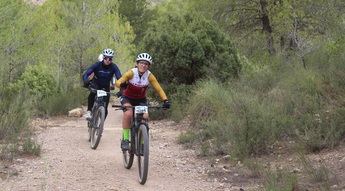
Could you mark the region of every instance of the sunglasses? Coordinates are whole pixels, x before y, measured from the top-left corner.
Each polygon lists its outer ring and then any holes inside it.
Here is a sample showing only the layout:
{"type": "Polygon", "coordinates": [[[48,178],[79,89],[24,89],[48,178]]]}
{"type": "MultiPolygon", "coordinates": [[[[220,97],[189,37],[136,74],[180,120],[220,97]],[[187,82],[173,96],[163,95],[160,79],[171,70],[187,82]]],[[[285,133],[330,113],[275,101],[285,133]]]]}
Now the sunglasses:
{"type": "Polygon", "coordinates": [[[104,57],[104,59],[108,59],[108,60],[112,61],[113,58],[111,57],[104,57]]]}
{"type": "Polygon", "coordinates": [[[150,64],[148,62],[144,61],[139,61],[138,64],[145,65],[145,66],[149,66],[150,64]]]}

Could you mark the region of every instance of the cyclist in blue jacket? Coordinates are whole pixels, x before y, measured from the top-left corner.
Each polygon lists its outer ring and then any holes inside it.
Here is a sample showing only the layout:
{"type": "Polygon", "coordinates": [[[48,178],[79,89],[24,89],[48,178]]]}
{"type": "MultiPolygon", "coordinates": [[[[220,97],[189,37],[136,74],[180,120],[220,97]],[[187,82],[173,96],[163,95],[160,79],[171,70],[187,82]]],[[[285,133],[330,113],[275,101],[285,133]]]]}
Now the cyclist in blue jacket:
{"type": "MultiPolygon", "coordinates": [[[[108,92],[115,87],[112,81],[114,74],[116,78],[117,79],[121,78],[121,73],[117,65],[112,62],[114,55],[114,51],[111,49],[104,49],[102,53],[103,57],[103,60],[97,62],[88,68],[86,72],[84,73],[83,78],[84,84],[87,84],[87,86],[90,86],[95,89],[102,89],[108,92]]],[[[91,92],[90,93],[88,97],[88,104],[87,113],[83,116],[87,119],[91,119],[91,110],[93,106],[96,94],[97,93],[91,92]]],[[[110,95],[108,94],[106,101],[105,113],[105,117],[107,116],[108,112],[107,107],[108,107],[110,95]]]]}

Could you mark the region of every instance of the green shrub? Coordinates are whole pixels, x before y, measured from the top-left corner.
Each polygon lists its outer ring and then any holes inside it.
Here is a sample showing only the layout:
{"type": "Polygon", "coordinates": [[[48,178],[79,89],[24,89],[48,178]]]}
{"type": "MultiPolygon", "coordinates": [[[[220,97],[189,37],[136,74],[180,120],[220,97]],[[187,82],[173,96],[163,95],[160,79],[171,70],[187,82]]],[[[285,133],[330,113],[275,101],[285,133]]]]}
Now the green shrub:
{"type": "Polygon", "coordinates": [[[299,64],[290,63],[290,65],[276,64],[271,67],[246,68],[247,73],[238,80],[233,80],[225,83],[209,80],[200,81],[189,97],[192,97],[188,103],[188,115],[191,120],[191,127],[197,129],[189,131],[187,137],[180,137],[203,145],[203,153],[214,154],[232,153],[241,158],[253,154],[261,154],[267,152],[271,144],[280,139],[288,137],[297,139],[301,146],[311,151],[318,151],[324,148],[334,148],[345,136],[344,99],[345,89],[343,81],[345,75],[344,64],[340,64],[341,60],[331,58],[335,62],[330,64],[328,58],[326,63],[310,63],[312,59],[306,61],[309,67],[305,69],[299,64]]]}
{"type": "MultiPolygon", "coordinates": [[[[162,84],[164,90],[167,95],[169,100],[171,103],[171,108],[162,112],[162,110],[156,110],[154,109],[150,111],[150,119],[156,120],[163,119],[168,117],[173,120],[175,121],[179,121],[183,119],[186,115],[187,113],[186,106],[188,103],[189,97],[191,93],[191,90],[192,86],[190,85],[182,85],[184,84],[178,85],[172,84],[166,85],[162,84]]],[[[161,104],[161,101],[154,92],[155,91],[149,91],[149,101],[156,102],[160,104],[161,104]]]]}
{"type": "Polygon", "coordinates": [[[37,147],[39,147],[31,138],[29,126],[29,121],[31,114],[32,107],[30,107],[31,101],[32,100],[29,95],[24,89],[19,95],[15,92],[11,91],[7,89],[3,89],[5,90],[0,91],[0,97],[2,101],[0,105],[0,158],[5,159],[12,160],[14,156],[21,153],[23,151],[20,149],[22,146],[27,154],[37,154],[37,147]],[[27,140],[30,139],[30,144],[35,146],[28,150],[26,146],[30,146],[26,142],[21,140],[27,140]]]}
{"type": "Polygon", "coordinates": [[[29,95],[33,98],[30,103],[32,107],[34,115],[48,115],[48,116],[61,114],[65,114],[69,110],[75,107],[79,106],[83,103],[85,103],[87,92],[79,86],[77,87],[73,86],[78,82],[71,82],[60,80],[62,81],[58,84],[53,76],[53,71],[47,65],[41,64],[36,65],[28,66],[25,71],[22,75],[16,82],[11,84],[10,87],[11,91],[18,92],[23,89],[28,89],[30,94],[29,95]]]}
{"type": "Polygon", "coordinates": [[[289,191],[298,190],[297,185],[297,176],[294,174],[281,171],[283,170],[278,170],[276,171],[270,171],[266,172],[265,176],[264,189],[267,191],[289,191]]]}
{"type": "Polygon", "coordinates": [[[13,92],[7,91],[1,91],[0,96],[2,101],[0,105],[0,140],[9,140],[16,139],[20,132],[28,126],[28,121],[30,117],[30,106],[29,108],[30,101],[30,97],[26,95],[25,90],[19,95],[13,92]]]}
{"type": "Polygon", "coordinates": [[[250,176],[254,178],[259,178],[264,175],[265,171],[265,169],[263,165],[262,165],[258,162],[254,160],[248,159],[247,159],[243,161],[244,166],[250,171],[250,176]]]}
{"type": "Polygon", "coordinates": [[[48,116],[65,114],[70,110],[77,107],[81,107],[79,106],[87,101],[86,100],[88,94],[86,90],[80,87],[74,89],[72,89],[66,92],[60,92],[50,96],[45,97],[45,98],[38,102],[37,107],[38,107],[38,111],[40,115],[48,115],[48,116]]]}
{"type": "MultiPolygon", "coordinates": [[[[261,154],[267,152],[272,143],[279,140],[296,139],[302,146],[310,151],[318,151],[324,148],[332,148],[338,145],[345,137],[344,99],[345,91],[345,54],[344,37],[337,41],[329,43],[305,55],[304,60],[305,68],[301,63],[301,58],[293,54],[272,56],[266,55],[253,55],[251,61],[241,55],[238,60],[243,67],[239,79],[228,78],[223,82],[221,73],[207,73],[215,76],[216,80],[199,80],[196,85],[187,96],[186,102],[180,100],[175,107],[178,118],[187,117],[191,122],[191,128],[180,136],[180,142],[198,144],[202,153],[207,155],[232,153],[239,157],[243,157],[254,154],[261,154]],[[182,112],[187,105],[187,113],[182,112]]],[[[158,52],[161,66],[160,71],[172,72],[169,74],[162,72],[163,76],[167,76],[171,83],[181,82],[179,77],[193,72],[184,68],[189,62],[185,58],[193,58],[197,61],[201,59],[203,44],[200,40],[197,32],[190,34],[182,30],[181,35],[174,36],[175,32],[170,27],[153,31],[145,37],[152,37],[165,47],[161,49],[151,49],[158,52]],[[180,51],[174,48],[180,41],[181,36],[187,36],[188,40],[183,41],[181,50],[185,45],[191,46],[194,52],[183,51],[176,59],[168,60],[180,51]],[[182,72],[175,70],[169,64],[176,66],[182,65],[182,72]],[[181,58],[182,63],[173,62],[181,58]],[[160,32],[165,31],[165,35],[160,32]]],[[[179,16],[167,14],[167,18],[156,21],[164,27],[168,19],[174,23],[174,27],[178,29],[184,25],[184,19],[189,18],[187,13],[184,18],[179,16]]],[[[155,40],[146,39],[148,44],[155,46],[155,40]]],[[[214,71],[219,72],[210,66],[214,71]]]]}
{"type": "Polygon", "coordinates": [[[196,12],[181,13],[167,9],[167,11],[162,11],[155,21],[154,19],[145,33],[142,43],[142,49],[152,53],[154,58],[155,64],[152,70],[163,83],[170,84],[193,84],[198,80],[208,76],[212,76],[220,80],[225,80],[237,77],[241,69],[237,52],[230,40],[215,23],[204,18],[203,16],[196,12]]]}
{"type": "Polygon", "coordinates": [[[224,86],[220,82],[212,80],[201,80],[197,85],[194,90],[188,109],[188,113],[190,113],[192,124],[193,127],[202,128],[202,123],[206,121],[214,119],[218,114],[222,115],[227,113],[228,109],[228,105],[231,100],[230,97],[230,92],[226,90],[224,86]]]}
{"type": "Polygon", "coordinates": [[[299,153],[299,159],[305,170],[308,176],[314,183],[318,183],[323,189],[324,190],[330,190],[330,175],[331,173],[329,169],[328,170],[324,164],[320,164],[322,165],[315,167],[312,163],[303,153],[299,153]]]}
{"type": "Polygon", "coordinates": [[[275,113],[274,109],[271,105],[267,105],[263,102],[261,102],[256,98],[247,94],[237,94],[233,101],[233,105],[231,106],[233,115],[232,127],[233,142],[235,146],[234,151],[239,155],[244,157],[253,154],[260,154],[268,152],[268,147],[275,142],[277,137],[280,132],[279,121],[276,120],[279,114],[275,113]]]}
{"type": "Polygon", "coordinates": [[[270,61],[265,59],[263,60],[257,59],[251,62],[245,59],[242,55],[241,59],[241,63],[243,63],[243,72],[241,76],[241,86],[250,88],[255,90],[258,95],[264,96],[272,89],[276,87],[280,79],[285,75],[286,71],[286,67],[279,67],[281,64],[281,59],[274,57],[270,57],[270,61]]]}
{"type": "Polygon", "coordinates": [[[308,150],[314,152],[320,151],[321,149],[328,148],[333,148],[338,145],[340,141],[344,138],[345,134],[344,126],[345,122],[344,118],[345,110],[342,108],[338,108],[334,111],[320,111],[323,113],[312,115],[314,116],[307,115],[303,118],[304,122],[302,127],[296,132],[297,137],[302,146],[308,150]],[[305,120],[309,120],[309,123],[305,120]]]}
{"type": "MultiPolygon", "coordinates": [[[[227,113],[227,100],[229,100],[228,93],[220,83],[213,80],[203,80],[205,81],[200,81],[190,96],[191,97],[190,102],[183,108],[188,112],[191,123],[191,128],[185,133],[180,135],[179,142],[187,142],[194,143],[200,145],[199,149],[200,148],[203,155],[213,154],[225,152],[224,148],[217,148],[218,145],[214,145],[214,141],[219,143],[220,135],[228,136],[229,134],[226,132],[222,132],[223,130],[228,131],[227,124],[229,119],[225,116],[227,113]],[[225,117],[221,117],[222,114],[225,117]]],[[[229,142],[228,138],[225,138],[224,143],[228,143],[229,142]]],[[[228,151],[229,149],[225,150],[228,151]]]]}
{"type": "Polygon", "coordinates": [[[22,153],[24,154],[28,154],[32,155],[39,156],[41,151],[41,147],[36,141],[31,138],[31,135],[27,136],[23,142],[23,149],[22,153]]]}
{"type": "Polygon", "coordinates": [[[327,63],[309,63],[310,68],[306,70],[300,67],[290,71],[290,76],[283,79],[279,84],[281,88],[285,89],[286,96],[282,99],[285,115],[289,116],[291,121],[293,121],[290,133],[295,134],[301,146],[312,152],[318,151],[324,148],[332,148],[339,144],[339,143],[345,135],[344,117],[340,117],[344,114],[342,94],[344,96],[344,87],[341,83],[343,76],[341,75],[337,76],[336,71],[344,69],[337,61],[331,64],[323,60],[327,63]]]}
{"type": "Polygon", "coordinates": [[[172,107],[170,111],[170,115],[169,117],[173,120],[178,122],[185,118],[188,112],[186,108],[188,104],[191,94],[191,89],[194,87],[191,85],[184,85],[180,84],[182,85],[170,85],[167,90],[168,93],[172,103],[172,107]]]}
{"type": "MultiPolygon", "coordinates": [[[[269,102],[260,101],[253,91],[245,90],[240,90],[235,84],[230,88],[216,81],[210,80],[206,81],[201,81],[195,89],[191,100],[188,106],[188,109],[191,122],[191,126],[195,130],[190,130],[187,139],[203,143],[203,153],[213,154],[224,154],[231,153],[241,158],[253,154],[261,154],[268,151],[269,146],[275,141],[280,134],[283,121],[285,120],[269,102]]],[[[181,135],[180,139],[186,139],[185,135],[181,135]]]]}
{"type": "Polygon", "coordinates": [[[186,131],[188,132],[181,133],[178,138],[178,142],[182,144],[194,143],[192,142],[194,142],[196,137],[195,135],[196,134],[191,131],[186,131]]]}
{"type": "Polygon", "coordinates": [[[164,111],[160,109],[150,109],[149,114],[150,121],[151,120],[160,120],[165,119],[169,116],[169,112],[168,110],[164,110],[164,111]]]}
{"type": "Polygon", "coordinates": [[[53,76],[53,71],[46,65],[42,64],[39,64],[35,65],[29,65],[21,76],[18,81],[17,81],[13,84],[11,84],[11,88],[14,89],[18,90],[18,91],[24,88],[24,87],[29,89],[30,94],[35,96],[39,99],[52,95],[57,92],[57,84],[53,76]]]}

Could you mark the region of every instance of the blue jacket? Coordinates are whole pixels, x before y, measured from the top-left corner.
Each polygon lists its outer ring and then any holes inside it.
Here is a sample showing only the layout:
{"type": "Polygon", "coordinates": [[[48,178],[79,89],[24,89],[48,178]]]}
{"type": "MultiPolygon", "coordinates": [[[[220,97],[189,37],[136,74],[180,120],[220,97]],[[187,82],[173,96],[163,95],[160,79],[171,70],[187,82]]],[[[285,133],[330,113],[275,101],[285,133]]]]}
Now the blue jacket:
{"type": "Polygon", "coordinates": [[[93,80],[98,86],[98,88],[103,89],[109,90],[110,84],[114,75],[115,75],[116,79],[122,78],[121,77],[121,73],[119,69],[116,64],[105,65],[102,60],[101,62],[97,62],[88,68],[86,72],[84,73],[83,78],[84,82],[87,82],[88,80],[89,74],[90,76],[93,72],[95,75],[93,80]]]}

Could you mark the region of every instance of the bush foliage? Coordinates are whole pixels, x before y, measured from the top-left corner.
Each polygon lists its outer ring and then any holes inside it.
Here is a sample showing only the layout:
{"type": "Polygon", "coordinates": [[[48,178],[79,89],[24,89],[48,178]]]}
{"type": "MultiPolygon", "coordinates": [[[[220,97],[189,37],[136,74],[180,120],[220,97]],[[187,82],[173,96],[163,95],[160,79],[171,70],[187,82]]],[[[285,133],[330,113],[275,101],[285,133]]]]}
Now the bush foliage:
{"type": "Polygon", "coordinates": [[[142,42],[142,49],[153,54],[155,64],[152,70],[162,82],[172,84],[184,84],[189,85],[193,84],[198,80],[209,76],[213,76],[220,80],[226,80],[234,77],[238,77],[241,67],[237,53],[229,38],[221,31],[214,22],[206,19],[201,15],[196,12],[179,13],[171,11],[167,11],[160,14],[158,18],[150,23],[150,27],[146,30],[144,38],[142,42]]]}
{"type": "Polygon", "coordinates": [[[0,81],[1,101],[0,106],[1,110],[0,137],[22,137],[17,139],[2,139],[0,152],[11,153],[22,147],[24,152],[38,154],[40,149],[39,145],[36,145],[34,140],[30,139],[31,134],[28,125],[29,116],[25,115],[29,113],[34,116],[64,114],[70,109],[86,102],[87,92],[80,89],[80,77],[85,68],[95,62],[100,52],[105,48],[111,48],[116,50],[116,63],[120,63],[119,67],[124,68],[129,65],[135,48],[132,43],[134,36],[131,26],[121,20],[118,14],[118,1],[105,0],[101,2],[76,0],[72,1],[59,0],[45,1],[41,6],[32,5],[29,1],[13,0],[1,0],[0,5],[0,12],[2,16],[0,20],[0,81]],[[24,103],[22,107],[15,101],[18,97],[24,103]],[[23,94],[27,96],[23,99],[16,95],[23,94]],[[2,97],[10,93],[13,97],[2,97]]]}
{"type": "Polygon", "coordinates": [[[246,69],[247,73],[238,80],[233,80],[227,83],[223,83],[213,80],[200,81],[194,90],[188,103],[188,112],[193,129],[182,135],[180,139],[181,142],[189,142],[200,143],[201,152],[208,155],[219,154],[234,154],[240,158],[255,154],[263,154],[270,150],[270,146],[275,142],[284,138],[295,139],[303,147],[311,152],[319,151],[324,148],[332,148],[338,145],[345,137],[344,104],[343,96],[345,87],[343,81],[344,75],[344,66],[338,58],[343,58],[343,53],[339,52],[335,55],[328,57],[318,51],[326,51],[322,48],[316,52],[314,56],[306,60],[308,68],[306,69],[298,63],[292,63],[288,65],[281,61],[268,67],[260,67],[250,71],[246,69]]]}
{"type": "MultiPolygon", "coordinates": [[[[79,87],[80,76],[88,64],[94,63],[100,51],[105,47],[115,49],[116,53],[115,61],[125,72],[132,63],[133,53],[145,51],[153,55],[154,63],[151,69],[166,91],[172,103],[172,109],[168,114],[177,121],[187,117],[191,122],[191,129],[180,137],[180,141],[186,143],[198,143],[203,154],[207,155],[231,153],[240,158],[268,152],[273,143],[284,138],[295,139],[305,148],[312,151],[336,147],[345,138],[345,64],[345,43],[342,7],[343,1],[338,1],[333,4],[325,4],[321,2],[297,1],[279,3],[273,2],[257,7],[255,0],[240,4],[228,1],[210,1],[180,0],[159,4],[156,8],[151,6],[145,1],[84,1],[80,0],[72,1],[59,0],[47,1],[41,6],[32,7],[22,1],[1,0],[0,5],[0,50],[0,91],[1,101],[0,141],[8,143],[2,145],[1,151],[16,151],[23,142],[25,152],[37,152],[40,148],[30,139],[22,138],[31,136],[27,126],[30,114],[47,115],[62,114],[86,101],[86,92],[79,87]],[[257,18],[262,19],[270,19],[271,22],[257,22],[257,18]],[[257,15],[267,11],[267,17],[257,15]],[[141,46],[138,51],[133,41],[141,46]],[[235,8],[231,13],[227,7],[235,8]],[[18,96],[23,92],[26,97],[18,96]],[[267,53],[267,47],[273,50],[267,53]],[[319,14],[314,14],[316,9],[319,14]]],[[[158,112],[152,115],[158,118],[166,115],[158,112]]]]}
{"type": "Polygon", "coordinates": [[[57,93],[58,87],[57,89],[57,84],[55,80],[53,75],[53,71],[46,65],[40,64],[36,65],[30,65],[16,82],[16,83],[12,84],[11,89],[15,89],[19,92],[27,87],[31,95],[36,96],[40,99],[50,96],[56,93],[57,93]]]}
{"type": "Polygon", "coordinates": [[[30,153],[34,150],[28,150],[28,145],[26,140],[30,140],[30,145],[35,147],[34,154],[39,155],[40,150],[35,140],[30,138],[32,137],[30,133],[31,131],[28,127],[30,117],[31,117],[30,109],[31,109],[30,105],[31,101],[29,94],[24,90],[19,94],[15,92],[4,89],[0,91],[1,104],[0,102],[0,159],[12,160],[14,156],[20,153],[30,153]]]}
{"type": "Polygon", "coordinates": [[[244,91],[234,85],[232,88],[218,82],[213,80],[209,81],[201,81],[199,85],[193,93],[193,97],[190,101],[189,110],[192,126],[197,130],[192,130],[188,133],[196,132],[198,139],[190,137],[193,141],[197,140],[209,144],[203,146],[203,152],[210,154],[235,154],[239,157],[243,157],[252,154],[264,153],[268,150],[268,146],[274,142],[280,130],[278,124],[280,122],[274,119],[275,108],[268,105],[264,102],[260,101],[259,97],[249,90],[244,91]]]}

